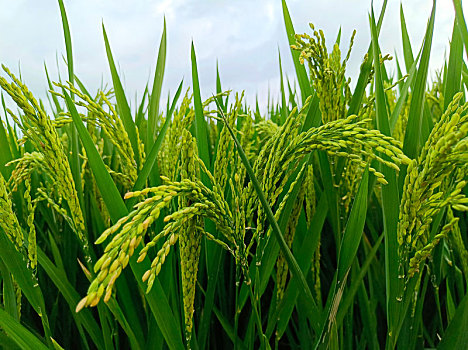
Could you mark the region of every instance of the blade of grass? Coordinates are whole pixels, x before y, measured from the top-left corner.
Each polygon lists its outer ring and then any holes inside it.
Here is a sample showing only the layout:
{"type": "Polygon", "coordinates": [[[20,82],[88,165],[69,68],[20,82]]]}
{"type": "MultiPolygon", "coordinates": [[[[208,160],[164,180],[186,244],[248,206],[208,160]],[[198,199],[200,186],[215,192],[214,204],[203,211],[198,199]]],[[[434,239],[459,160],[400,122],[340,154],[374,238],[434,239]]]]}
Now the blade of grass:
{"type": "Polygon", "coordinates": [[[63,90],[67,107],[71,115],[84,147],[95,177],[96,182],[99,188],[102,189],[101,193],[110,215],[113,222],[116,222],[120,217],[125,216],[128,212],[118,190],[117,189],[100,156],[96,149],[92,140],[78,113],[74,104],[67,92],[63,90]]]}
{"type": "Polygon", "coordinates": [[[289,98],[289,104],[291,104],[291,108],[295,108],[297,107],[296,94],[296,87],[294,84],[294,91],[292,87],[291,88],[291,83],[288,77],[287,78],[287,82],[289,98]]]}
{"type": "Polygon", "coordinates": [[[410,158],[416,158],[419,153],[421,145],[426,141],[422,139],[422,132],[424,105],[425,89],[428,73],[429,60],[433,34],[435,17],[435,12],[436,6],[434,0],[430,19],[429,19],[425,36],[423,48],[413,91],[412,92],[412,98],[408,118],[408,122],[405,134],[403,149],[404,153],[410,158]]]}
{"type": "Polygon", "coordinates": [[[109,66],[113,83],[114,91],[117,103],[118,111],[124,125],[125,130],[128,134],[135,157],[137,165],[139,165],[140,157],[139,153],[138,140],[135,124],[132,118],[130,109],[116,67],[114,61],[109,42],[104,25],[102,22],[102,28],[103,34],[109,66]]]}
{"type": "MultiPolygon", "coordinates": [[[[382,189],[382,207],[384,224],[385,242],[385,265],[386,287],[386,301],[387,323],[389,328],[390,340],[391,344],[396,344],[396,339],[391,338],[391,332],[399,316],[399,312],[400,304],[398,304],[396,299],[399,292],[398,263],[397,228],[399,210],[399,202],[398,183],[395,170],[386,167],[382,167],[382,171],[388,183],[382,189]]],[[[374,58],[375,80],[375,92],[376,98],[375,102],[376,110],[377,128],[384,134],[390,136],[390,128],[386,105],[386,96],[384,90],[381,74],[380,65],[380,52],[373,10],[369,19],[370,23],[374,58]]]]}
{"type": "MultiPolygon", "coordinates": [[[[290,49],[298,83],[300,88],[302,104],[304,104],[307,97],[311,95],[312,91],[309,79],[304,65],[300,64],[299,59],[299,51],[290,49]]],[[[282,4],[283,16],[287,38],[290,46],[296,44],[295,32],[289,11],[285,0],[282,0],[282,4]]]]}
{"type": "Polygon", "coordinates": [[[164,17],[164,22],[163,31],[160,44],[159,49],[153,84],[152,90],[149,101],[148,119],[147,130],[147,141],[145,145],[147,152],[152,146],[154,141],[159,114],[159,108],[160,98],[165,69],[166,57],[166,22],[164,17]]]}
{"type": "MultiPolygon", "coordinates": [[[[367,59],[361,66],[360,73],[349,107],[347,115],[358,114],[361,106],[362,99],[365,93],[372,67],[373,61],[373,55],[372,42],[369,46],[367,53],[367,59]]],[[[381,11],[377,25],[377,36],[379,35],[385,12],[387,4],[387,0],[384,0],[382,6],[381,11]]]]}
{"type": "Polygon", "coordinates": [[[237,343],[240,347],[242,349],[247,349],[247,348],[240,338],[236,335],[233,328],[231,324],[229,324],[229,320],[215,307],[213,310],[218,320],[226,333],[233,343],[236,337],[237,339],[237,343]]]}
{"type": "Polygon", "coordinates": [[[445,86],[444,93],[444,112],[448,105],[452,100],[455,94],[460,91],[461,83],[461,75],[463,59],[463,45],[459,23],[455,17],[452,38],[450,45],[450,52],[447,73],[444,79],[445,86]]]}
{"type": "Polygon", "coordinates": [[[361,182],[359,186],[358,192],[352,206],[350,214],[344,232],[339,251],[337,268],[334,279],[336,280],[334,293],[330,296],[332,301],[329,303],[330,307],[327,311],[327,317],[323,325],[322,331],[317,344],[318,348],[328,348],[330,345],[330,331],[334,325],[338,327],[336,323],[336,317],[341,301],[349,272],[356,255],[360,243],[364,228],[366,218],[368,190],[369,172],[367,168],[362,176],[361,182]]]}
{"type": "MultiPolygon", "coordinates": [[[[397,80],[401,80],[403,77],[403,75],[401,69],[400,64],[396,51],[394,53],[396,69],[396,78],[397,80]]],[[[402,88],[404,83],[401,81],[400,81],[397,86],[398,86],[398,90],[401,95],[402,88]]]]}
{"type": "Polygon", "coordinates": [[[323,184],[324,188],[324,192],[327,197],[328,207],[329,210],[328,215],[329,221],[332,228],[337,247],[340,245],[340,241],[342,232],[340,216],[340,204],[340,200],[338,191],[336,189],[335,182],[339,182],[339,179],[335,179],[332,172],[331,164],[330,160],[328,156],[325,152],[319,151],[318,156],[319,160],[321,177],[323,184]]]}
{"type": "Polygon", "coordinates": [[[31,305],[41,319],[44,330],[46,341],[50,343],[50,338],[51,334],[49,326],[48,316],[47,316],[44,298],[41,289],[35,276],[33,275],[31,270],[27,268],[22,255],[18,252],[2,230],[0,230],[0,256],[9,271],[13,276],[16,282],[31,305]]]}
{"type": "Polygon", "coordinates": [[[449,324],[441,341],[438,346],[438,349],[444,350],[453,349],[466,349],[468,346],[468,294],[466,294],[458,306],[454,316],[452,320],[449,324]]]}
{"type": "Polygon", "coordinates": [[[358,274],[355,278],[352,283],[348,288],[345,296],[342,301],[336,317],[336,322],[338,326],[343,322],[345,315],[347,311],[351,306],[354,302],[354,297],[361,285],[361,283],[366,275],[369,268],[371,264],[374,260],[377,252],[384,237],[383,233],[379,238],[375,244],[366,256],[366,260],[362,266],[359,270],[358,274]]]}
{"type": "Polygon", "coordinates": [[[9,337],[12,340],[22,349],[27,350],[33,349],[42,350],[47,350],[48,348],[45,344],[25,327],[6,312],[0,307],[0,327],[9,337]]]}
{"type": "Polygon", "coordinates": [[[13,158],[17,158],[21,157],[21,154],[19,149],[17,140],[18,140],[17,132],[16,127],[12,128],[9,122],[6,110],[6,106],[4,98],[3,93],[1,93],[1,99],[2,105],[5,115],[6,127],[7,135],[9,143],[9,148],[13,158]]]}
{"type": "Polygon", "coordinates": [[[339,253],[337,268],[337,286],[344,282],[344,278],[350,268],[353,261],[356,255],[361,239],[364,227],[367,210],[367,199],[369,175],[368,169],[366,169],[362,176],[361,182],[348,219],[343,236],[339,253]]]}
{"type": "Polygon", "coordinates": [[[78,78],[76,74],[74,74],[74,80],[83,94],[87,95],[88,97],[92,98],[91,94],[88,91],[82,81],[78,78]]]}
{"type": "Polygon", "coordinates": [[[86,309],[79,313],[75,313],[75,309],[77,304],[81,299],[78,293],[68,281],[65,270],[61,269],[54,265],[42,250],[43,249],[38,248],[38,261],[40,265],[44,270],[48,276],[58,289],[66,301],[71,311],[73,317],[76,321],[84,326],[94,343],[99,348],[103,348],[104,346],[103,338],[99,326],[93,317],[91,311],[86,309]]]}
{"type": "MultiPolygon", "coordinates": [[[[54,103],[56,111],[56,114],[60,113],[62,110],[62,109],[58,100],[57,96],[53,94],[50,94],[54,103]]],[[[44,62],[44,67],[48,84],[49,90],[55,91],[54,90],[53,85],[50,79],[47,68],[46,64],[44,62]]]]}
{"type": "Polygon", "coordinates": [[[13,159],[11,152],[8,138],[6,130],[5,130],[2,118],[0,116],[0,149],[2,150],[0,153],[0,171],[4,178],[7,179],[10,177],[12,169],[10,168],[12,167],[8,168],[4,165],[6,164],[13,159]]]}
{"type": "Polygon", "coordinates": [[[401,112],[403,106],[409,93],[409,87],[413,85],[416,70],[416,66],[419,56],[413,63],[409,71],[408,76],[400,91],[400,95],[390,117],[390,127],[392,134],[393,132],[401,112]]]}
{"type": "MultiPolygon", "coordinates": [[[[75,127],[71,125],[69,126],[71,137],[71,154],[69,158],[70,166],[80,205],[82,209],[84,218],[86,223],[86,217],[84,207],[84,200],[81,182],[81,171],[79,149],[79,142],[75,127]]],[[[62,21],[62,26],[66,49],[68,76],[69,82],[73,84],[74,80],[74,66],[71,37],[69,25],[63,0],[58,0],[59,4],[62,21]]],[[[71,94],[72,101],[74,98],[73,94],[71,94]]]]}
{"type": "Polygon", "coordinates": [[[410,70],[410,68],[413,64],[414,60],[413,53],[409,36],[407,29],[407,27],[403,9],[403,6],[401,2],[400,7],[400,22],[402,38],[403,50],[405,64],[406,70],[408,73],[410,70]]]}
{"type": "MultiPolygon", "coordinates": [[[[322,194],[319,201],[306,236],[300,245],[300,248],[297,253],[297,262],[306,275],[310,270],[311,265],[313,260],[313,256],[317,249],[320,239],[320,234],[322,231],[328,210],[328,206],[326,196],[322,194]]],[[[283,335],[290,319],[300,291],[298,287],[298,283],[294,278],[286,289],[285,294],[281,303],[277,308],[273,317],[268,325],[266,333],[267,337],[271,337],[277,321],[278,323],[277,330],[279,338],[283,335]]]]}
{"type": "Polygon", "coordinates": [[[141,127],[141,124],[144,118],[145,110],[144,111],[145,107],[146,98],[148,95],[148,86],[146,86],[140,103],[138,109],[135,120],[135,123],[138,129],[142,128],[141,127]]]}
{"type": "Polygon", "coordinates": [[[468,59],[468,32],[466,23],[463,12],[461,0],[453,0],[453,2],[455,10],[455,15],[457,19],[460,32],[464,43],[465,51],[467,57],[468,59]]]}
{"type": "MultiPolygon", "coordinates": [[[[208,127],[204,116],[202,103],[199,82],[198,72],[195,49],[193,41],[192,40],[191,49],[191,60],[192,76],[193,94],[195,114],[194,124],[195,136],[198,148],[200,158],[208,169],[211,169],[211,165],[209,149],[209,144],[207,132],[208,127]]],[[[202,177],[202,181],[206,186],[209,182],[208,177],[203,172],[202,177]]]]}
{"type": "Polygon", "coordinates": [[[73,84],[74,74],[74,68],[72,50],[72,45],[70,31],[66,12],[63,0],[58,0],[61,15],[62,23],[62,27],[65,41],[67,60],[68,77],[69,81],[73,84]]]}
{"type": "MultiPolygon", "coordinates": [[[[142,169],[139,173],[136,181],[133,187],[133,191],[141,190],[144,186],[153,167],[156,162],[163,141],[167,130],[170,124],[172,119],[172,115],[175,108],[181,92],[183,84],[183,79],[180,83],[169,110],[164,124],[160,131],[156,140],[153,144],[149,153],[146,159],[142,169]]],[[[136,199],[132,199],[127,202],[127,209],[132,208],[136,201],[136,199]]]]}
{"type": "Polygon", "coordinates": [[[16,320],[19,320],[18,310],[17,303],[17,297],[16,295],[12,277],[3,261],[0,258],[0,274],[3,286],[3,307],[6,312],[16,320]]]}
{"type": "Polygon", "coordinates": [[[289,114],[289,112],[287,108],[286,97],[284,83],[282,66],[281,61],[281,57],[280,52],[278,46],[278,58],[279,62],[280,80],[281,101],[281,108],[280,106],[281,112],[281,116],[280,121],[281,119],[281,125],[283,125],[287,118],[289,114]]]}

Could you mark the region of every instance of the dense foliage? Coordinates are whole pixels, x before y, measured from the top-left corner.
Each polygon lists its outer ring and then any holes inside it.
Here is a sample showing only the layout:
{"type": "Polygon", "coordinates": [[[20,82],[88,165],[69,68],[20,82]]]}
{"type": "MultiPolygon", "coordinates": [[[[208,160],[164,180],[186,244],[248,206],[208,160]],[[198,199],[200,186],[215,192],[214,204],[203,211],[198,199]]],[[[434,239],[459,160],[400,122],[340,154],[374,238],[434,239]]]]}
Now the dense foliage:
{"type": "Polygon", "coordinates": [[[466,101],[468,36],[460,0],[453,0],[456,15],[448,61],[428,88],[428,68],[434,24],[435,2],[419,54],[414,58],[402,8],[401,21],[404,58],[396,61],[396,77],[387,73],[389,57],[381,54],[378,39],[386,4],[385,0],[379,18],[369,16],[372,39],[353,90],[346,74],[346,64],[352,52],[354,32],[344,59],[339,47],[341,35],[328,48],[323,32],[311,26],[311,34],[296,35],[284,0],[283,13],[299,88],[282,76],[280,101],[270,101],[266,115],[246,104],[242,93],[223,91],[218,73],[216,94],[204,102],[200,95],[195,50],[192,43],[192,88],[184,91],[183,82],[164,108],[160,98],[166,58],[166,33],[164,28],[151,91],[146,90],[138,105],[130,107],[117,72],[108,37],[102,27],[114,88],[90,93],[74,73],[70,32],[63,2],[59,0],[67,52],[68,82],[53,83],[48,76],[50,108],[46,108],[6,66],[0,80],[4,113],[0,128],[0,343],[6,348],[38,349],[191,348],[371,348],[431,348],[460,349],[468,347],[468,197],[468,105],[466,101]],[[7,109],[3,96],[13,100],[18,110],[7,109]]]}

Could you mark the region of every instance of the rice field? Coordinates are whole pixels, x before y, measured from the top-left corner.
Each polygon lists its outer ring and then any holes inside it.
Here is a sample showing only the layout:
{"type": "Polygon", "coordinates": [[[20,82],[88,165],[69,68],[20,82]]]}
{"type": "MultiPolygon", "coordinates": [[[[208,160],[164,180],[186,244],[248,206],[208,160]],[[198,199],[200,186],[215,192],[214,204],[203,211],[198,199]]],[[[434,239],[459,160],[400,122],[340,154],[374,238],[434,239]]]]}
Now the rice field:
{"type": "Polygon", "coordinates": [[[45,73],[49,88],[48,101],[37,100],[19,76],[4,66],[0,78],[3,108],[0,126],[0,343],[4,349],[298,349],[468,349],[468,104],[465,97],[468,86],[468,33],[460,0],[453,0],[455,19],[447,61],[439,72],[428,72],[436,9],[431,14],[422,43],[410,43],[403,9],[401,15],[403,57],[392,57],[380,51],[378,38],[387,2],[368,18],[372,38],[353,87],[346,73],[355,33],[340,33],[334,43],[326,42],[324,33],[312,24],[308,33],[295,33],[286,2],[282,0],[283,16],[295,70],[294,82],[281,76],[279,100],[270,100],[266,114],[246,103],[242,92],[225,91],[218,73],[215,93],[203,102],[199,86],[195,46],[191,51],[192,74],[190,88],[183,84],[164,102],[161,97],[166,60],[166,29],[164,24],[154,76],[137,105],[131,105],[116,68],[118,58],[112,56],[111,39],[102,28],[112,82],[107,90],[84,86],[74,70],[70,30],[63,1],[59,0],[66,48],[67,76],[54,81],[45,73]],[[341,53],[339,43],[349,39],[349,50],[341,53]],[[389,74],[389,61],[393,59],[397,67],[395,75],[389,74]],[[15,110],[7,107],[8,98],[16,104],[15,110]]]}

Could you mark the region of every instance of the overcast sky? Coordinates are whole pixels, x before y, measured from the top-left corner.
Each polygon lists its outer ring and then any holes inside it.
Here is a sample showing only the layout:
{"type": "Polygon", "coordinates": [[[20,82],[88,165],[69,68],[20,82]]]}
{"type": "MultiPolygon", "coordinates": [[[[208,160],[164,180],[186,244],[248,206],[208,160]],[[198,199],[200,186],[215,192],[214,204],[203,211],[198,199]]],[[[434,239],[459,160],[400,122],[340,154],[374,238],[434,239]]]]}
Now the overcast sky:
{"type": "MultiPolygon", "coordinates": [[[[245,90],[249,103],[253,103],[257,93],[261,106],[265,105],[269,86],[273,95],[279,95],[278,47],[281,52],[284,72],[293,78],[294,72],[284,27],[280,0],[232,0],[228,1],[202,0],[137,0],[133,1],[115,0],[65,0],[72,37],[75,72],[93,94],[103,81],[111,82],[100,23],[104,22],[114,56],[124,77],[124,83],[128,98],[134,101],[135,94],[141,95],[154,70],[165,14],[167,25],[167,60],[163,91],[174,91],[183,77],[187,86],[191,82],[190,59],[190,44],[194,41],[197,56],[202,98],[208,98],[215,90],[215,68],[218,59],[223,89],[245,90]]],[[[44,98],[47,86],[43,66],[45,61],[53,80],[57,80],[56,56],[60,57],[62,77],[66,77],[66,71],[61,59],[65,49],[58,3],[54,0],[0,0],[0,62],[7,65],[15,73],[21,65],[22,78],[37,96],[44,98]]],[[[366,0],[331,0],[327,1],[287,0],[296,33],[310,32],[308,22],[324,30],[330,48],[342,26],[342,49],[346,51],[353,28],[357,30],[354,47],[346,74],[355,81],[364,54],[370,42],[368,19],[371,2],[366,0]]],[[[437,4],[435,28],[430,67],[432,72],[443,64],[453,26],[454,11],[451,0],[439,0],[437,4]]],[[[414,52],[420,47],[432,5],[431,0],[402,0],[414,52]]],[[[400,1],[389,0],[380,38],[382,53],[401,56],[401,36],[399,15],[400,1]]],[[[377,17],[382,1],[374,1],[377,17]]]]}

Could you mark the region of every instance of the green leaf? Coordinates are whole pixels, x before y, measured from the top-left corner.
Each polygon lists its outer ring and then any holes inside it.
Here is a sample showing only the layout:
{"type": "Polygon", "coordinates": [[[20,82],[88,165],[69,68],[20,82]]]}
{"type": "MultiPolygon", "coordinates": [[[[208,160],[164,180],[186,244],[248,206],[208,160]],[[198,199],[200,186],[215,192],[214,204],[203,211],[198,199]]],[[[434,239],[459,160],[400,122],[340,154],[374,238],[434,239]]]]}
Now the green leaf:
{"type": "MultiPolygon", "coordinates": [[[[400,315],[399,306],[396,299],[399,291],[398,261],[397,227],[399,211],[399,201],[398,184],[395,170],[389,168],[384,165],[381,170],[387,180],[388,184],[382,187],[382,207],[384,224],[385,240],[385,265],[386,287],[386,306],[388,327],[391,333],[400,315]]],[[[375,74],[376,116],[378,129],[384,134],[390,136],[390,128],[386,105],[386,97],[383,85],[380,66],[380,52],[373,10],[370,19],[375,74]]],[[[396,338],[391,339],[392,344],[396,344],[396,338]]]]}
{"type": "Polygon", "coordinates": [[[352,305],[354,301],[354,296],[360,286],[362,281],[366,275],[369,268],[372,262],[375,261],[375,256],[379,248],[384,237],[383,233],[377,241],[371,251],[366,254],[366,259],[364,263],[360,269],[357,276],[353,280],[351,285],[347,289],[346,294],[342,301],[336,317],[337,326],[340,326],[344,319],[345,315],[347,311],[352,305]]]}
{"type": "MultiPolygon", "coordinates": [[[[144,186],[153,167],[156,162],[158,154],[165,136],[167,130],[171,122],[172,118],[172,114],[174,110],[182,89],[183,81],[181,81],[178,88],[171,105],[170,109],[168,113],[164,124],[160,131],[156,140],[153,144],[151,148],[150,152],[146,158],[145,163],[142,169],[139,173],[136,181],[133,187],[133,191],[141,190],[144,186]]],[[[127,207],[128,209],[132,208],[135,203],[136,199],[132,199],[127,202],[127,207]]]]}
{"type": "Polygon", "coordinates": [[[0,171],[4,178],[7,179],[10,177],[12,169],[10,168],[12,167],[8,168],[4,165],[13,159],[11,152],[8,138],[6,130],[5,130],[2,118],[0,116],[0,149],[2,150],[0,153],[0,171]]]}
{"type": "Polygon", "coordinates": [[[63,90],[67,107],[71,115],[84,147],[97,184],[101,191],[100,191],[108,210],[112,221],[115,222],[120,218],[128,213],[124,203],[116,186],[106,168],[93,142],[89,133],[79,115],[73,102],[67,92],[63,90]]]}
{"type": "MultiPolygon", "coordinates": [[[[372,42],[369,46],[367,53],[367,59],[361,66],[360,73],[349,107],[347,116],[348,115],[358,114],[361,106],[362,99],[365,93],[372,67],[373,59],[373,53],[372,42]]],[[[377,37],[378,37],[383,20],[387,4],[387,0],[384,0],[378,22],[377,27],[377,37]]]]}
{"type": "Polygon", "coordinates": [[[62,21],[62,25],[65,41],[67,60],[68,75],[69,75],[68,79],[73,85],[74,73],[74,68],[72,51],[72,47],[70,31],[68,21],[64,4],[62,0],[58,0],[62,21]]]}
{"type": "MultiPolygon", "coordinates": [[[[209,144],[207,132],[208,127],[204,115],[201,97],[197,65],[194,43],[192,41],[191,48],[192,81],[193,89],[193,93],[195,113],[194,126],[196,142],[197,142],[198,150],[200,158],[204,163],[208,169],[211,169],[211,164],[209,150],[209,144]]],[[[205,185],[209,183],[208,179],[206,174],[202,174],[202,180],[205,185]]]]}
{"type": "Polygon", "coordinates": [[[280,121],[281,119],[281,126],[285,122],[289,114],[289,112],[287,106],[285,91],[284,84],[283,73],[281,61],[281,57],[280,52],[278,47],[279,72],[280,70],[280,80],[281,100],[281,116],[280,121]]]}
{"type": "Polygon", "coordinates": [[[117,103],[118,111],[123,123],[125,129],[128,134],[135,157],[137,165],[139,165],[140,157],[139,153],[138,140],[135,123],[132,118],[131,113],[120,79],[115,65],[106,31],[103,22],[102,24],[103,36],[104,38],[107,56],[111,73],[113,83],[114,91],[117,103]]]}
{"type": "Polygon", "coordinates": [[[406,70],[408,73],[410,70],[410,68],[413,64],[414,60],[413,53],[409,36],[407,29],[405,18],[403,10],[403,6],[404,5],[400,4],[400,22],[402,35],[403,51],[406,70]]]}
{"type": "Polygon", "coordinates": [[[329,297],[332,302],[328,303],[329,307],[327,314],[327,320],[324,322],[320,339],[320,348],[330,346],[330,334],[329,330],[336,326],[336,317],[341,301],[347,278],[351,265],[355,258],[362,236],[366,219],[369,175],[368,169],[366,169],[362,176],[361,182],[348,219],[343,236],[339,252],[337,268],[334,280],[335,282],[334,291],[329,297]]]}
{"type": "Polygon", "coordinates": [[[337,269],[337,280],[338,285],[344,282],[344,277],[350,268],[358,249],[361,239],[367,213],[367,199],[369,175],[368,169],[366,169],[362,176],[361,182],[348,219],[343,236],[339,253],[337,269]]]}
{"type": "Polygon", "coordinates": [[[408,122],[405,134],[403,149],[404,153],[410,158],[415,158],[418,156],[421,146],[425,141],[422,137],[423,116],[424,108],[425,89],[427,80],[430,54],[434,27],[436,5],[434,0],[430,19],[429,20],[424,40],[424,43],[415,83],[412,94],[411,104],[408,117],[408,122]]]}
{"type": "Polygon", "coordinates": [[[88,97],[93,98],[84,85],[82,81],[78,78],[76,74],[74,75],[74,79],[79,88],[83,94],[87,95],[88,97]]]}
{"type": "MultiPolygon", "coordinates": [[[[413,85],[416,69],[417,60],[414,60],[412,65],[409,71],[409,75],[405,82],[401,88],[399,97],[390,117],[390,127],[392,134],[395,128],[398,118],[400,117],[402,108],[404,104],[409,93],[409,87],[413,85]]],[[[419,54],[418,57],[419,59],[419,54]]]]}
{"type": "Polygon", "coordinates": [[[16,294],[12,277],[3,261],[0,258],[0,275],[2,280],[3,288],[3,306],[6,312],[8,312],[13,318],[17,320],[19,319],[16,294]]]}
{"type": "MultiPolygon", "coordinates": [[[[301,93],[302,103],[304,104],[307,97],[311,95],[312,91],[308,77],[305,68],[299,61],[299,51],[290,49],[296,73],[297,78],[299,85],[301,93]]],[[[295,33],[293,25],[286,2],[285,0],[282,0],[282,5],[283,15],[288,42],[290,46],[296,44],[295,33]]]]}
{"type": "MultiPolygon", "coordinates": [[[[85,216],[83,194],[81,182],[81,171],[79,149],[79,144],[75,128],[71,125],[69,126],[71,139],[71,154],[69,158],[70,167],[72,174],[80,205],[85,216]]],[[[58,0],[61,14],[63,30],[66,48],[68,75],[68,79],[73,85],[74,77],[74,65],[73,60],[71,36],[67,17],[64,5],[63,0],[58,0]]],[[[71,94],[71,99],[74,99],[73,94],[71,94]]]]}
{"type": "Polygon", "coordinates": [[[0,307],[0,327],[8,336],[11,339],[22,349],[27,350],[33,349],[42,350],[48,350],[48,347],[38,338],[20,323],[11,316],[0,307]]]}
{"type": "Polygon", "coordinates": [[[147,151],[151,147],[154,141],[155,134],[158,121],[160,97],[164,75],[166,59],[166,22],[164,17],[164,24],[163,31],[159,48],[157,62],[151,95],[150,95],[148,116],[147,137],[147,141],[146,145],[147,151]]]}
{"type": "MultiPolygon", "coordinates": [[[[318,203],[317,207],[306,236],[301,243],[300,248],[297,253],[297,262],[306,275],[310,270],[314,255],[320,242],[321,234],[326,217],[328,209],[326,196],[322,194],[318,203]]],[[[281,336],[285,331],[292,314],[297,299],[300,292],[297,280],[293,279],[287,287],[282,301],[275,312],[275,314],[272,318],[273,321],[279,320],[277,330],[279,336],[281,336]]],[[[276,322],[269,322],[267,329],[267,337],[271,337],[276,322]]],[[[317,314],[317,318],[321,317],[317,314]]]]}
{"type": "Polygon", "coordinates": [[[464,18],[461,0],[453,0],[455,11],[456,18],[458,22],[459,29],[464,42],[465,52],[468,59],[468,32],[466,22],[464,18]]]}
{"type": "Polygon", "coordinates": [[[459,29],[460,25],[455,17],[452,38],[450,45],[450,52],[447,73],[444,80],[445,89],[444,92],[444,110],[446,110],[448,104],[452,101],[453,97],[456,93],[460,91],[461,83],[461,76],[463,60],[463,44],[460,30],[459,29]]]}
{"type": "Polygon", "coordinates": [[[141,129],[141,124],[144,118],[145,110],[144,111],[145,106],[146,98],[148,95],[148,86],[146,85],[143,95],[143,96],[139,105],[139,106],[135,120],[135,121],[137,128],[141,129]]]}
{"type": "Polygon", "coordinates": [[[40,287],[38,283],[37,278],[33,275],[31,270],[26,267],[26,262],[23,258],[22,254],[18,252],[6,235],[1,229],[0,232],[0,256],[9,271],[13,276],[16,282],[35,311],[40,316],[46,337],[50,336],[49,324],[43,295],[40,287]]]}
{"type": "Polygon", "coordinates": [[[438,346],[438,350],[463,349],[468,349],[468,293],[463,298],[461,302],[458,306],[455,314],[452,320],[447,328],[443,337],[441,341],[438,346]]]}
{"type": "Polygon", "coordinates": [[[103,348],[103,340],[99,325],[96,322],[90,310],[85,309],[78,313],[75,313],[76,306],[80,300],[80,296],[70,283],[67,278],[65,270],[61,270],[53,264],[43,251],[38,247],[38,261],[40,265],[44,270],[48,276],[58,289],[66,301],[74,319],[85,327],[94,343],[99,348],[103,348]]]}
{"type": "MultiPolygon", "coordinates": [[[[57,114],[61,112],[62,110],[62,109],[58,100],[57,96],[53,94],[50,94],[54,103],[56,111],[57,114]]],[[[48,84],[49,90],[55,91],[54,90],[53,85],[49,77],[49,76],[46,64],[44,62],[44,67],[48,84]]]]}

